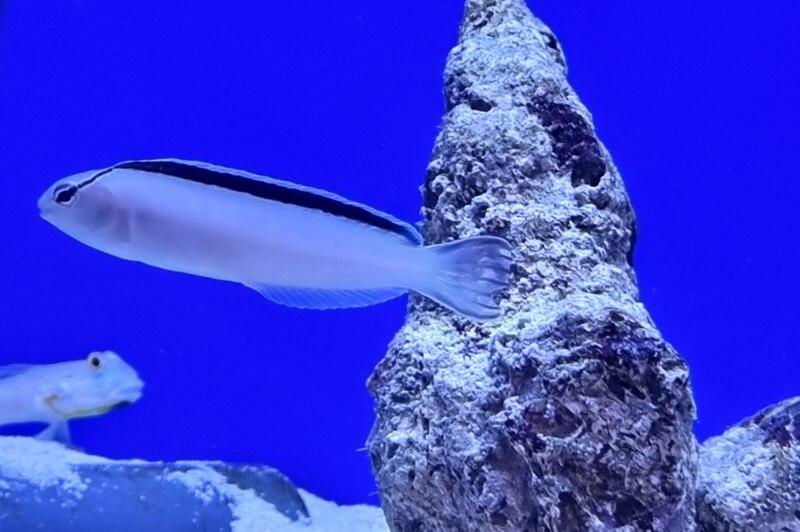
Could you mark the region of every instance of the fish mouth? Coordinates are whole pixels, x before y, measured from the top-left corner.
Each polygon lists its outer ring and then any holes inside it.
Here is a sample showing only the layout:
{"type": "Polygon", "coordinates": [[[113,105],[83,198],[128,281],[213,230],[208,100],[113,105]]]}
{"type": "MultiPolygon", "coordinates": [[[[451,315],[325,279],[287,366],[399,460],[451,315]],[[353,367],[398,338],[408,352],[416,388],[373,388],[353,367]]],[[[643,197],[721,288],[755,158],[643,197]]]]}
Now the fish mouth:
{"type": "Polygon", "coordinates": [[[116,390],[114,395],[121,399],[116,403],[124,403],[128,405],[139,400],[141,398],[144,385],[145,384],[140,381],[135,384],[116,390]]]}
{"type": "Polygon", "coordinates": [[[49,215],[52,211],[49,200],[49,190],[41,196],[37,202],[37,206],[39,213],[40,217],[49,222],[49,215]]]}

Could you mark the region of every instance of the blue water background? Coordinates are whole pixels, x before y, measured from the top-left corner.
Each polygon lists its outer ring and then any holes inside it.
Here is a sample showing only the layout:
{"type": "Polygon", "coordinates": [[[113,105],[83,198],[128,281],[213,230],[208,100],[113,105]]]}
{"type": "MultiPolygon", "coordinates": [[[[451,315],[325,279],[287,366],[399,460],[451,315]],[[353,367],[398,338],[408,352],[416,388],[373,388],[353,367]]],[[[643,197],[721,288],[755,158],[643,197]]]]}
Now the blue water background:
{"type": "MultiPolygon", "coordinates": [[[[215,162],[328,189],[416,222],[420,186],[443,109],[441,80],[446,54],[455,42],[463,5],[458,1],[380,2],[370,1],[135,2],[9,0],[0,20],[0,250],[0,362],[51,362],[82,357],[95,348],[115,349],[140,371],[147,384],[143,400],[130,409],[73,424],[76,443],[99,455],[156,459],[207,458],[272,464],[305,488],[341,502],[377,502],[364,443],[373,420],[373,406],[364,384],[404,317],[405,299],[361,310],[317,312],[282,308],[239,286],[163,271],[103,255],[67,237],[37,218],[36,198],[57,177],[131,158],[171,156],[215,162]]],[[[559,36],[568,58],[571,81],[594,116],[598,131],[622,171],[638,214],[640,236],[635,258],[643,298],[664,334],[690,362],[698,410],[697,434],[702,440],[763,406],[799,393],[797,273],[800,269],[798,94],[800,4],[789,2],[597,2],[542,0],[532,6],[559,36]]]]}

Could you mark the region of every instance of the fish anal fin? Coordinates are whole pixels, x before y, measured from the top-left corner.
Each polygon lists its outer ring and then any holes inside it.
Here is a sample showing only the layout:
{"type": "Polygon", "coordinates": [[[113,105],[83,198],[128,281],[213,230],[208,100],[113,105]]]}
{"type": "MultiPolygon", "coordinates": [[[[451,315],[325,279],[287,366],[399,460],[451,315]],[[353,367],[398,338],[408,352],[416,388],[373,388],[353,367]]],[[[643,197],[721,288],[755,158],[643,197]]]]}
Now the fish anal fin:
{"type": "Polygon", "coordinates": [[[359,290],[361,289],[324,289],[289,287],[254,284],[248,285],[269,300],[282,305],[296,308],[317,309],[328,309],[351,308],[368,306],[393,299],[403,294],[407,290],[398,288],[359,290]]]}

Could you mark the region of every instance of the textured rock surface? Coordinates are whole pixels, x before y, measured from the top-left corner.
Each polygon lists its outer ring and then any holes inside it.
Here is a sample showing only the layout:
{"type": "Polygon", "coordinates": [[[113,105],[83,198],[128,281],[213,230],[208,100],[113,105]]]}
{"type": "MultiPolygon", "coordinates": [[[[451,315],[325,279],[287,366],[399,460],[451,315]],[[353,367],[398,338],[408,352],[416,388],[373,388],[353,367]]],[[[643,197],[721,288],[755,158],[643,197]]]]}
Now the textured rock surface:
{"type": "Polygon", "coordinates": [[[710,531],[796,531],[800,530],[800,396],[766,409],[726,431],[723,435],[710,439],[702,445],[700,452],[697,498],[697,519],[701,530],[710,531]]]}
{"type": "Polygon", "coordinates": [[[696,446],[691,430],[694,408],[685,364],[661,337],[639,300],[630,258],[635,235],[635,221],[621,178],[595,133],[590,116],[567,83],[565,61],[557,41],[549,29],[531,15],[522,0],[468,0],[458,45],[451,51],[445,74],[446,112],[423,189],[424,235],[430,244],[483,233],[504,236],[515,248],[515,269],[511,289],[502,296],[503,317],[489,324],[474,324],[422,299],[412,299],[409,316],[367,384],[376,400],[377,419],[367,444],[390,526],[395,530],[684,530],[693,528],[696,446]]]}

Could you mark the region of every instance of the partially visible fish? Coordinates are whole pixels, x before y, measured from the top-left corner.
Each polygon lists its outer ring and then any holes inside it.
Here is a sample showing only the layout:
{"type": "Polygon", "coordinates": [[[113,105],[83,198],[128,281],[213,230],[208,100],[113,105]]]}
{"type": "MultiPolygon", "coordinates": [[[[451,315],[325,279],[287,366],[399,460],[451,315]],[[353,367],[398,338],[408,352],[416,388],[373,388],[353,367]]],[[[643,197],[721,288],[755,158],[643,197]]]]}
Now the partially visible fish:
{"type": "Polygon", "coordinates": [[[75,239],[111,255],[175,271],[244,284],[275,302],[294,307],[323,309],[365,306],[392,299],[408,291],[418,292],[457,312],[477,320],[495,319],[501,311],[493,295],[508,285],[511,261],[509,243],[498,237],[480,236],[434,246],[423,246],[420,234],[410,225],[387,214],[327,192],[245,172],[197,162],[164,159],[122,162],[106,169],[85,172],[58,181],[41,196],[38,205],[43,218],[75,239]]]}
{"type": "Polygon", "coordinates": [[[68,423],[70,419],[104,414],[116,408],[133,403],[140,398],[143,385],[136,371],[112,351],[92,352],[86,359],[47,365],[34,365],[18,364],[0,367],[0,425],[35,422],[47,423],[48,427],[36,437],[44,439],[53,439],[70,444],[70,437],[68,423]]]}

